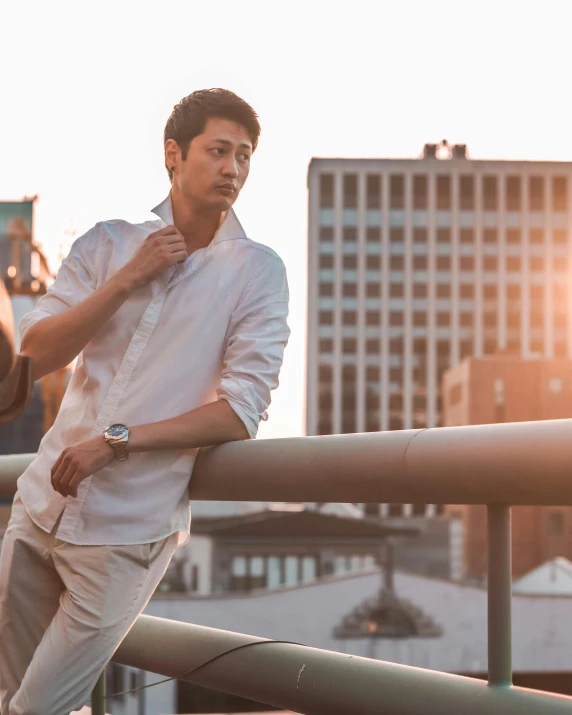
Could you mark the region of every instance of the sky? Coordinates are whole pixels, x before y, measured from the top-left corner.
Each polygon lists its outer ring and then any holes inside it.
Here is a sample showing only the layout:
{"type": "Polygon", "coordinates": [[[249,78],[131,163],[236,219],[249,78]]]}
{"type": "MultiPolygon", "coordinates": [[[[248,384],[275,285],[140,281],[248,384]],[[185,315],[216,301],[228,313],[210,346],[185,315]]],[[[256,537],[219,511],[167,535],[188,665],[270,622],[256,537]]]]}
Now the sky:
{"type": "Polygon", "coordinates": [[[193,90],[212,87],[229,88],[253,105],[263,128],[248,180],[234,208],[249,237],[274,248],[286,263],[291,295],[289,320],[292,332],[267,422],[261,423],[259,438],[299,436],[305,433],[305,386],[307,258],[307,171],[311,157],[417,157],[425,142],[467,143],[470,157],[572,161],[572,93],[570,80],[572,0],[512,1],[376,0],[280,2],[253,0],[207,2],[164,0],[157,2],[136,1],[26,2],[3,0],[0,52],[0,200],[16,199],[38,194],[35,234],[56,269],[59,250],[98,221],[115,218],[137,219],[167,196],[169,185],[163,162],[162,132],[173,105],[193,90]]]}

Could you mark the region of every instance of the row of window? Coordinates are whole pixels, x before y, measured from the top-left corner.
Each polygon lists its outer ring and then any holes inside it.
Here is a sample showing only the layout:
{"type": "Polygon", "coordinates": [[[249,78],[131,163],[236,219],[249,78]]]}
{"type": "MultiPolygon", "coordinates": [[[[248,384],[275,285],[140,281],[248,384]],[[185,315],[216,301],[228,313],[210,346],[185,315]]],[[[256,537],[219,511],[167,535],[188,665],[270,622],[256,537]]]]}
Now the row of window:
{"type": "MultiPolygon", "coordinates": [[[[480,182],[483,210],[495,211],[501,208],[501,189],[504,189],[504,208],[509,211],[522,211],[526,204],[529,211],[543,211],[547,205],[547,191],[551,190],[551,207],[553,211],[568,211],[568,177],[532,175],[525,178],[517,175],[504,177],[504,187],[501,187],[502,176],[486,175],[479,177],[472,175],[461,175],[459,179],[458,196],[458,205],[460,209],[470,211],[476,209],[477,182],[480,182]]],[[[437,210],[451,210],[453,203],[453,187],[451,174],[439,174],[435,176],[434,188],[434,204],[437,210]]],[[[415,210],[427,210],[430,205],[430,183],[428,175],[418,174],[413,176],[411,204],[415,210]]],[[[389,178],[389,206],[393,209],[404,209],[406,205],[406,182],[404,174],[391,174],[389,178]]],[[[365,187],[365,201],[367,209],[380,209],[382,204],[382,189],[381,174],[366,174],[365,187]]],[[[350,208],[358,208],[358,173],[344,173],[342,178],[343,207],[350,208]]],[[[323,172],[320,176],[320,207],[333,209],[335,197],[335,174],[323,172]]]]}
{"type": "MultiPolygon", "coordinates": [[[[550,232],[539,229],[529,229],[528,234],[528,243],[532,245],[544,245],[550,241],[556,245],[568,245],[568,231],[561,229],[555,229],[550,232]]],[[[321,226],[319,238],[321,252],[333,252],[334,240],[334,226],[321,226]]],[[[525,242],[527,234],[519,229],[509,227],[505,232],[505,243],[509,245],[519,245],[525,242]]],[[[394,247],[398,245],[405,246],[405,229],[398,227],[390,228],[389,236],[390,252],[394,252],[394,247]]],[[[482,232],[482,243],[488,245],[499,244],[502,234],[497,228],[485,228],[482,232]]],[[[455,232],[448,228],[438,228],[435,233],[436,244],[451,244],[455,238],[455,232]]],[[[476,244],[478,234],[471,228],[461,228],[458,233],[458,243],[463,244],[476,244]]],[[[358,232],[356,227],[345,226],[342,231],[342,239],[345,251],[348,244],[355,244],[358,240],[358,232]]],[[[382,240],[382,230],[377,227],[367,227],[365,236],[367,244],[379,244],[382,240]]],[[[413,228],[412,237],[413,244],[429,244],[429,231],[425,228],[413,228]]],[[[399,252],[405,252],[403,247],[399,252]]]]}
{"type": "Polygon", "coordinates": [[[375,559],[372,554],[337,555],[333,564],[324,564],[321,569],[318,557],[313,555],[254,555],[236,556],[232,558],[230,591],[249,591],[256,588],[277,588],[283,585],[293,585],[312,582],[322,575],[321,570],[327,575],[333,573],[341,573],[375,566],[375,559]]]}
{"type": "MultiPolygon", "coordinates": [[[[494,271],[499,269],[500,262],[498,255],[483,255],[482,260],[482,267],[484,271],[494,271]]],[[[521,271],[523,266],[523,261],[520,256],[506,255],[505,260],[506,270],[510,272],[521,271]]],[[[429,260],[427,255],[412,255],[410,263],[412,270],[427,270],[429,266],[429,260]]],[[[365,255],[364,266],[366,270],[382,270],[382,255],[365,255]]],[[[475,269],[476,263],[475,257],[471,255],[460,255],[457,264],[461,271],[471,271],[475,269]]],[[[448,255],[437,255],[433,263],[436,270],[450,270],[452,266],[452,257],[448,255]]],[[[346,254],[341,256],[341,265],[343,269],[358,269],[358,254],[346,254]]],[[[544,271],[547,264],[543,256],[529,256],[528,264],[531,271],[544,271]]],[[[388,262],[389,270],[405,270],[405,257],[401,255],[390,255],[388,262]]],[[[552,259],[552,269],[556,272],[567,271],[569,266],[567,257],[555,256],[552,259]]],[[[328,254],[322,254],[319,258],[319,269],[333,269],[335,262],[334,255],[328,254]]]]}
{"type": "MultiPolygon", "coordinates": [[[[489,331],[485,331],[485,338],[483,342],[483,352],[487,355],[495,353],[498,347],[497,336],[497,327],[489,326],[489,331]]],[[[522,343],[519,330],[508,331],[506,348],[510,353],[520,354],[522,350],[522,343]]],[[[535,354],[545,354],[545,345],[543,339],[544,329],[536,325],[539,333],[530,339],[528,350],[535,354]]],[[[567,358],[568,352],[565,330],[554,339],[553,348],[554,357],[567,358]]],[[[356,339],[344,338],[340,345],[342,355],[356,358],[358,345],[356,339]]],[[[323,357],[334,355],[334,340],[330,338],[320,338],[318,342],[318,351],[323,357]]],[[[369,356],[378,358],[381,354],[381,340],[366,340],[366,356],[369,360],[369,356]]],[[[473,343],[471,338],[459,340],[459,347],[461,359],[474,354],[473,343]]],[[[401,355],[405,353],[405,347],[402,343],[392,344],[394,341],[389,341],[388,349],[389,355],[401,355]]],[[[427,330],[422,333],[427,336],[427,330]]]]}
{"type": "MultiPolygon", "coordinates": [[[[565,304],[568,296],[568,287],[566,283],[554,283],[552,287],[553,298],[555,302],[565,304]]],[[[449,283],[437,283],[434,288],[438,306],[439,299],[451,298],[453,294],[453,286],[449,283]]],[[[528,287],[531,303],[544,300],[545,293],[550,291],[545,286],[532,284],[528,287]]],[[[498,284],[496,282],[482,284],[482,295],[485,301],[497,299],[499,294],[498,284]]],[[[509,300],[520,300],[526,291],[520,284],[508,284],[505,288],[505,294],[509,300]]],[[[477,292],[473,283],[459,283],[458,288],[458,297],[462,299],[474,298],[477,292]]],[[[428,286],[424,284],[413,284],[412,289],[413,306],[416,306],[416,299],[423,299],[428,297],[428,286]]],[[[381,283],[366,283],[365,288],[366,298],[376,298],[381,296],[381,283]]],[[[388,288],[389,298],[402,298],[405,293],[404,285],[400,283],[390,283],[388,288]]],[[[342,283],[342,295],[354,299],[357,295],[357,283],[342,283]]],[[[334,283],[320,283],[319,288],[319,295],[325,297],[330,297],[334,295],[334,283]]],[[[357,307],[356,300],[348,301],[343,303],[344,307],[357,307]]],[[[375,307],[379,307],[379,301],[374,301],[375,307]]],[[[365,307],[370,307],[368,300],[365,307]]]]}

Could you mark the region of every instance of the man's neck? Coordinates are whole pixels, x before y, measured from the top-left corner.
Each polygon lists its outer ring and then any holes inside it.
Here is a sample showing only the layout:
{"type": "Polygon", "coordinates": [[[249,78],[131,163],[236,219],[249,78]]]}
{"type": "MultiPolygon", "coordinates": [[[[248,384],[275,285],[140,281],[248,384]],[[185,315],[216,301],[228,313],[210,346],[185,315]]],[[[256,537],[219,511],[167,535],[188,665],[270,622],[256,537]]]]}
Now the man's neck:
{"type": "Polygon", "coordinates": [[[201,212],[191,204],[178,192],[171,190],[171,201],[174,224],[184,237],[189,255],[199,249],[209,245],[226,214],[220,211],[201,212]]]}

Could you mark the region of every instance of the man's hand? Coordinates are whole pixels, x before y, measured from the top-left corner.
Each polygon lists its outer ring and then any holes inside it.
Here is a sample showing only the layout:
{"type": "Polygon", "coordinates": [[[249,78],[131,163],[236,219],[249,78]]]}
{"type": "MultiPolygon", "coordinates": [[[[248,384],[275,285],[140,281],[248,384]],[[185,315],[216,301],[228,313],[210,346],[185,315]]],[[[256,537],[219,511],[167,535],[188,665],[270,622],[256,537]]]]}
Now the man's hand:
{"type": "Polygon", "coordinates": [[[147,236],[131,260],[120,271],[129,277],[132,285],[135,289],[143,287],[161,275],[171,266],[185,261],[188,256],[187,248],[183,236],[174,225],[169,225],[147,236]]]}
{"type": "Polygon", "coordinates": [[[80,483],[85,479],[112,462],[115,457],[112,449],[105,441],[101,435],[67,448],[64,450],[51,469],[51,482],[54,489],[64,496],[77,497],[77,490],[80,483]]]}

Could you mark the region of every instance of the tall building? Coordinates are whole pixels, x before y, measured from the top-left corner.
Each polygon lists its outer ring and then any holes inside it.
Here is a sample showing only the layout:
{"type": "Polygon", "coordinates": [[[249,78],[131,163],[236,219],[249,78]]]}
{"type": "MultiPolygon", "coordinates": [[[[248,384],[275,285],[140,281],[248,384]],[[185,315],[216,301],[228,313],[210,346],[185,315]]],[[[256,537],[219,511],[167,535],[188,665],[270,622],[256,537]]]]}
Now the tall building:
{"type": "Polygon", "coordinates": [[[426,144],[421,157],[410,159],[312,159],[309,169],[309,291],[307,385],[307,433],[311,435],[442,426],[441,378],[445,370],[467,356],[483,357],[501,348],[522,356],[572,357],[572,288],[569,259],[572,242],[572,162],[489,161],[469,159],[465,145],[426,144]]]}
{"type": "MultiPolygon", "coordinates": [[[[572,418],[572,359],[536,359],[524,360],[514,355],[499,355],[480,359],[466,359],[446,372],[443,381],[444,419],[446,426],[452,426],[572,418]]],[[[572,507],[522,506],[512,508],[512,563],[514,576],[521,576],[551,559],[562,556],[572,559],[572,507]]],[[[461,521],[463,534],[462,571],[468,577],[483,579],[487,572],[487,547],[486,507],[477,505],[449,505],[445,512],[461,521]]]]}

